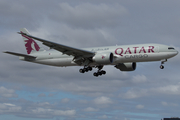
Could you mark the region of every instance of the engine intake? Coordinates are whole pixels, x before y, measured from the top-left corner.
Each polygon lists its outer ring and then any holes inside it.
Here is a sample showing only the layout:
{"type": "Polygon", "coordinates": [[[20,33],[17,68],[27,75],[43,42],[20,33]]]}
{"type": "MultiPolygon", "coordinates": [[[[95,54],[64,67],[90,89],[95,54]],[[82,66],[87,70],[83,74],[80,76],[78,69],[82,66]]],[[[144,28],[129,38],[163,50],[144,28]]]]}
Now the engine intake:
{"type": "Polygon", "coordinates": [[[134,62],[132,63],[120,63],[114,67],[116,67],[116,68],[121,70],[122,71],[134,71],[136,68],[136,63],[134,62]]]}
{"type": "Polygon", "coordinates": [[[113,63],[114,58],[113,53],[98,53],[92,58],[93,60],[93,61],[97,63],[102,65],[109,64],[113,63]]]}

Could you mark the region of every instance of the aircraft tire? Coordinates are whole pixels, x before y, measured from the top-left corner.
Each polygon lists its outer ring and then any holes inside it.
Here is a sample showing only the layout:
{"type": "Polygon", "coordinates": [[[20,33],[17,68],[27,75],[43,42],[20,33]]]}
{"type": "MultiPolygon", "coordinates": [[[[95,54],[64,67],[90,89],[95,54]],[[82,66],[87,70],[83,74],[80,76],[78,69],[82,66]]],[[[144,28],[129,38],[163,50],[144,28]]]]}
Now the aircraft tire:
{"type": "Polygon", "coordinates": [[[84,73],[86,71],[84,69],[80,69],[79,71],[80,73],[84,73]]]}
{"type": "Polygon", "coordinates": [[[84,68],[84,71],[87,72],[90,70],[88,68],[84,68]]]}
{"type": "Polygon", "coordinates": [[[93,75],[96,77],[98,77],[98,73],[95,72],[93,75]]]}
{"type": "Polygon", "coordinates": [[[96,73],[101,76],[102,74],[101,70],[100,72],[96,73]]]}
{"type": "Polygon", "coordinates": [[[101,73],[105,75],[106,73],[106,71],[102,70],[101,73]]]}
{"type": "Polygon", "coordinates": [[[164,66],[162,65],[161,64],[160,69],[164,69],[164,66]]]}
{"type": "Polygon", "coordinates": [[[88,70],[91,71],[92,71],[92,67],[88,67],[88,70]]]}

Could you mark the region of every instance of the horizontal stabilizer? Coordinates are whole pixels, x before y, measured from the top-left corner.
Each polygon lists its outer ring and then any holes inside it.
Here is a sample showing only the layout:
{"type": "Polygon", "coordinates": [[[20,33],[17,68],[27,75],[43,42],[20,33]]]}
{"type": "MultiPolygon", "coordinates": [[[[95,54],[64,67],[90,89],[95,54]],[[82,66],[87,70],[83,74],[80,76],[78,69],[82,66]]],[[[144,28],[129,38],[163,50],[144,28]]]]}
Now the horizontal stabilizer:
{"type": "Polygon", "coordinates": [[[5,53],[13,55],[27,58],[31,59],[35,59],[36,57],[29,55],[18,53],[6,51],[7,52],[3,52],[5,53]]]}

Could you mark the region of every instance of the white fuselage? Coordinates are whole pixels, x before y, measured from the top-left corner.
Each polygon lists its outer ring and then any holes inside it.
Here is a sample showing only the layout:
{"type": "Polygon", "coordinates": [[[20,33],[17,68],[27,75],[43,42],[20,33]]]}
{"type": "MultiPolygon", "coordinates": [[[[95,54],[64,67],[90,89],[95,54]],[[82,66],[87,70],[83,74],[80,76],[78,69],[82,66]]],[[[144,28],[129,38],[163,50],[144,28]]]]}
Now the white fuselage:
{"type": "MultiPolygon", "coordinates": [[[[86,50],[91,51],[97,53],[113,53],[114,57],[114,60],[112,64],[109,65],[115,65],[119,63],[139,62],[158,61],[159,61],[173,57],[178,54],[178,50],[177,52],[174,48],[164,45],[160,44],[137,44],[135,45],[131,45],[113,46],[100,47],[90,48],[83,48],[83,50],[86,50]]],[[[29,62],[31,62],[48,65],[64,67],[62,66],[79,66],[73,61],[74,57],[75,56],[69,56],[61,53],[61,52],[54,50],[48,50],[50,51],[46,51],[38,52],[30,54],[31,55],[36,56],[36,59],[32,61],[29,62]]],[[[90,66],[92,66],[96,65],[96,62],[95,61],[91,63],[90,66]]],[[[21,60],[25,60],[24,57],[20,57],[21,60]]]]}

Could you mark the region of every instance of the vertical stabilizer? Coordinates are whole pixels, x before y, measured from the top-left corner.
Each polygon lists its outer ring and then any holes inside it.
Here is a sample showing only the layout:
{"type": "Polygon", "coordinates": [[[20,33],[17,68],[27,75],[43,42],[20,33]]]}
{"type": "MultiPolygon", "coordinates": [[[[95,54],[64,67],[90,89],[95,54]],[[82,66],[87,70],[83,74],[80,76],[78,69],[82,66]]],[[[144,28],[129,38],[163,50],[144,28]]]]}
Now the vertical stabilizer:
{"type": "MultiPolygon", "coordinates": [[[[24,35],[22,35],[24,43],[25,43],[25,47],[28,55],[29,54],[34,53],[39,51],[43,51],[43,49],[35,42],[36,41],[31,38],[24,35]]],[[[26,28],[22,28],[19,30],[23,33],[27,33],[26,34],[30,35],[30,34],[26,28]]]]}

